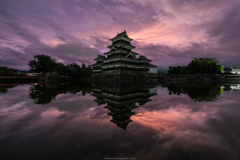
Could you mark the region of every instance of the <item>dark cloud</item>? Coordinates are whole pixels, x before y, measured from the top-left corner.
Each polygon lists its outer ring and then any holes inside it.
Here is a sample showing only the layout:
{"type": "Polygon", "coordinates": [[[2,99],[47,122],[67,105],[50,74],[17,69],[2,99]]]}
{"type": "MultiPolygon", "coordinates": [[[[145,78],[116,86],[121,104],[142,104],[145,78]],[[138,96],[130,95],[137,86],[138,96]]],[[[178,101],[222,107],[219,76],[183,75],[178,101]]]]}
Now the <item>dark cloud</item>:
{"type": "Polygon", "coordinates": [[[59,36],[55,36],[55,37],[64,42],[67,42],[68,40],[66,37],[58,35],[59,36]]]}
{"type": "Polygon", "coordinates": [[[90,56],[92,59],[94,58],[99,54],[100,54],[99,50],[95,49],[96,48],[91,48],[79,43],[77,44],[73,44],[67,43],[69,44],[60,44],[54,47],[44,46],[46,47],[39,48],[39,52],[40,51],[45,54],[49,55],[53,55],[65,61],[67,61],[67,63],[74,63],[77,61],[83,63],[87,63],[89,66],[92,62],[91,58],[89,61],[90,56]]]}
{"type": "Polygon", "coordinates": [[[125,29],[135,37],[133,43],[136,47],[135,51],[150,58],[155,65],[166,68],[170,65],[187,65],[189,61],[195,57],[215,57],[220,60],[221,64],[227,66],[238,65],[240,58],[240,47],[238,43],[240,35],[239,24],[240,26],[239,1],[233,0],[227,2],[223,0],[211,1],[194,1],[190,0],[178,1],[151,1],[143,0],[139,1],[135,0],[129,1],[99,1],[73,1],[69,2],[65,1],[44,1],[44,3],[36,1],[3,1],[0,9],[1,27],[1,32],[0,36],[1,40],[4,43],[2,55],[6,53],[13,56],[7,56],[1,60],[5,66],[9,61],[9,67],[13,66],[13,63],[19,63],[19,68],[28,67],[20,61],[27,61],[37,54],[47,54],[59,60],[64,60],[66,64],[75,62],[91,64],[96,56],[101,52],[109,49],[106,47],[112,43],[108,40],[113,36],[125,29]],[[157,36],[164,36],[161,41],[157,36]],[[18,62],[16,58],[20,58],[18,62]],[[175,37],[177,41],[175,44],[175,37]],[[139,40],[143,42],[136,42],[139,40]],[[172,45],[169,44],[173,41],[172,45]]]}
{"type": "Polygon", "coordinates": [[[0,8],[0,15],[1,19],[8,20],[8,21],[11,20],[17,20],[18,19],[17,16],[16,16],[10,12],[9,12],[4,9],[0,8]]]}
{"type": "Polygon", "coordinates": [[[21,24],[19,24],[11,22],[6,22],[7,25],[11,28],[12,28],[13,32],[17,33],[17,35],[18,35],[28,42],[35,44],[33,45],[40,44],[41,44],[40,40],[39,40],[38,36],[33,33],[31,33],[26,29],[22,27],[21,28],[21,24]]]}
{"type": "Polygon", "coordinates": [[[240,22],[240,12],[239,7],[240,9],[240,3],[236,4],[235,5],[235,6],[225,14],[223,16],[220,21],[214,22],[209,26],[208,33],[210,37],[215,38],[216,38],[220,46],[221,44],[220,48],[224,49],[225,52],[238,52],[239,55],[240,51],[240,47],[239,43],[240,39],[240,28],[239,30],[240,22]]]}
{"type": "MultiPolygon", "coordinates": [[[[34,55],[43,54],[48,55],[57,60],[60,60],[60,62],[64,61],[63,64],[77,63],[77,62],[81,64],[84,63],[87,65],[89,65],[93,63],[93,59],[100,53],[98,49],[88,47],[82,44],[73,44],[70,43],[66,44],[61,44],[54,47],[52,47],[45,45],[41,44],[37,45],[38,44],[34,45],[33,44],[26,47],[18,46],[26,53],[23,53],[7,47],[2,48],[2,50],[1,54],[6,56],[4,58],[0,58],[1,66],[5,66],[24,70],[28,69],[27,62],[32,59],[34,55]],[[89,61],[89,57],[91,57],[90,59],[89,61]]],[[[14,46],[14,44],[11,45],[14,46]]]]}
{"type": "Polygon", "coordinates": [[[103,36],[90,36],[90,40],[93,42],[94,46],[95,46],[100,49],[104,49],[108,50],[107,46],[111,45],[111,43],[110,38],[103,36]]]}
{"type": "Polygon", "coordinates": [[[95,54],[99,52],[93,48],[88,47],[81,44],[60,44],[54,47],[47,47],[47,46],[44,48],[40,48],[42,52],[49,53],[53,53],[61,55],[61,54],[65,55],[69,54],[70,55],[89,56],[97,55],[95,54]]]}
{"type": "Polygon", "coordinates": [[[44,19],[48,26],[49,26],[54,30],[52,31],[62,32],[63,30],[60,24],[57,24],[56,20],[52,20],[54,19],[47,16],[44,16],[44,19]]]}
{"type": "Polygon", "coordinates": [[[8,132],[16,132],[23,129],[23,127],[25,127],[30,123],[32,123],[40,118],[40,114],[42,113],[36,112],[28,114],[27,115],[22,118],[23,119],[18,120],[18,122],[9,129],[8,132]]]}
{"type": "Polygon", "coordinates": [[[217,58],[220,62],[220,64],[229,67],[236,63],[240,58],[240,56],[239,52],[228,52],[224,51],[220,48],[215,48],[205,43],[191,43],[189,46],[181,48],[166,46],[168,45],[156,45],[150,44],[141,46],[141,44],[137,44],[141,47],[139,47],[134,50],[139,53],[146,56],[161,67],[161,63],[163,63],[166,61],[173,61],[167,66],[174,65],[174,66],[181,65],[187,65],[193,58],[204,57],[217,58]]]}
{"type": "Polygon", "coordinates": [[[4,66],[15,69],[26,70],[27,68],[27,63],[29,55],[30,54],[24,54],[20,52],[19,52],[7,47],[3,48],[2,47],[1,54],[5,57],[0,58],[0,66],[4,66]]]}

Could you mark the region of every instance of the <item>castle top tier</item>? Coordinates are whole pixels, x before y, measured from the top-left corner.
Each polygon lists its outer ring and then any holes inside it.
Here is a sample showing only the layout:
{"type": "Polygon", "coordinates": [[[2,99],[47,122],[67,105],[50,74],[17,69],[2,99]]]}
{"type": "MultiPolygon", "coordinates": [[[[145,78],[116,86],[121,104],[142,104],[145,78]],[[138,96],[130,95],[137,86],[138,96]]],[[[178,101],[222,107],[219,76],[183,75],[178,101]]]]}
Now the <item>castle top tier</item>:
{"type": "Polygon", "coordinates": [[[123,40],[129,42],[133,40],[134,39],[129,38],[125,30],[124,31],[124,32],[117,34],[117,36],[111,39],[110,40],[114,42],[121,40],[123,40]]]}

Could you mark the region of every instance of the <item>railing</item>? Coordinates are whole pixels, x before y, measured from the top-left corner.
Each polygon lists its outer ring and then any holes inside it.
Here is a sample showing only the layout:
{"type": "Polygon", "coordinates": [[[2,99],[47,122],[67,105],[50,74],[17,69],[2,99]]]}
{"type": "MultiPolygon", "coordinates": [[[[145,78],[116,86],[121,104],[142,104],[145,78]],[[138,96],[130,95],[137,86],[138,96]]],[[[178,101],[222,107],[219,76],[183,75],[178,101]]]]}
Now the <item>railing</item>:
{"type": "Polygon", "coordinates": [[[45,77],[37,77],[23,76],[0,76],[0,79],[11,79],[9,78],[14,79],[18,79],[22,78],[27,79],[45,79],[45,77]]]}
{"type": "Polygon", "coordinates": [[[0,86],[13,86],[24,85],[28,85],[26,84],[30,85],[43,84],[45,83],[43,82],[38,82],[36,83],[20,83],[12,84],[14,83],[4,84],[0,84],[0,86]]]}
{"type": "Polygon", "coordinates": [[[223,76],[228,77],[240,77],[240,74],[226,74],[223,76]]]}

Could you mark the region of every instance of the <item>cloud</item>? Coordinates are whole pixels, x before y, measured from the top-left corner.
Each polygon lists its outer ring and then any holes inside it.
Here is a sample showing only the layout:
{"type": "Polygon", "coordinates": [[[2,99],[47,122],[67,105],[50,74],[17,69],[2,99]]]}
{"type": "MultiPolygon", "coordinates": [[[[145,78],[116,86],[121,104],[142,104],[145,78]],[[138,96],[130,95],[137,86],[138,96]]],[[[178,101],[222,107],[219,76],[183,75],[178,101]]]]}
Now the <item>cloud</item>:
{"type": "Polygon", "coordinates": [[[6,23],[11,29],[12,27],[12,30],[25,40],[31,43],[35,44],[39,44],[41,43],[38,37],[32,33],[30,33],[19,24],[15,23],[8,22],[6,23]]]}
{"type": "Polygon", "coordinates": [[[229,49],[231,52],[234,51],[239,51],[240,50],[238,41],[240,41],[240,32],[239,28],[240,24],[240,10],[239,12],[240,3],[238,3],[222,17],[221,20],[211,23],[208,30],[208,34],[211,38],[215,38],[219,45],[223,45],[227,52],[229,49]]]}
{"type": "Polygon", "coordinates": [[[56,46],[51,47],[47,46],[38,49],[43,53],[49,55],[53,55],[58,58],[63,60],[67,63],[75,63],[76,61],[81,63],[85,63],[89,65],[92,63],[94,58],[99,54],[100,54],[99,50],[98,50],[94,48],[88,47],[80,43],[76,44],[70,43],[66,43],[68,44],[60,44],[56,46]]]}
{"type": "Polygon", "coordinates": [[[13,66],[12,62],[19,63],[19,67],[27,69],[27,65],[23,65],[22,60],[30,59],[37,54],[48,54],[65,63],[84,62],[89,64],[93,63],[93,60],[98,54],[108,50],[107,46],[112,43],[108,40],[125,29],[130,37],[134,39],[133,43],[136,47],[135,51],[146,56],[153,61],[154,64],[166,68],[170,65],[186,65],[193,57],[216,57],[224,66],[239,65],[240,53],[240,48],[238,44],[240,35],[238,27],[240,25],[239,12],[239,1],[235,0],[227,1],[222,0],[212,1],[196,1],[188,0],[180,1],[154,0],[110,1],[105,1],[44,1],[44,3],[36,1],[15,1],[2,3],[3,7],[0,9],[1,27],[0,31],[2,55],[6,55],[6,51],[11,55],[15,55],[19,54],[17,58],[22,57],[18,62],[14,56],[7,56],[8,60],[0,57],[5,66],[9,61],[9,67],[13,66]]]}
{"type": "Polygon", "coordinates": [[[1,19],[8,20],[14,20],[18,19],[17,16],[16,16],[13,14],[1,8],[0,9],[0,15],[1,19]]]}

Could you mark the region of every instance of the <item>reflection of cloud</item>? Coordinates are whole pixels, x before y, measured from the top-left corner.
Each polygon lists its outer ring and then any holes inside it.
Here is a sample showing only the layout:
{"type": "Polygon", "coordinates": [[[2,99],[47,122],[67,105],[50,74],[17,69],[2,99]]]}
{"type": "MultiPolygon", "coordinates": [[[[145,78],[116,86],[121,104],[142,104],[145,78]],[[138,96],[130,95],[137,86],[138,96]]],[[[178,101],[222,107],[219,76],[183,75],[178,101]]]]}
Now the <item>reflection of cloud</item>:
{"type": "Polygon", "coordinates": [[[46,111],[42,113],[41,112],[41,117],[45,122],[45,120],[48,121],[54,119],[56,117],[60,117],[60,116],[65,114],[67,112],[61,112],[58,110],[54,108],[51,108],[46,111]]]}
{"type": "Polygon", "coordinates": [[[135,123],[130,123],[126,131],[120,130],[110,122],[111,117],[105,114],[109,111],[101,106],[97,106],[93,96],[89,95],[81,96],[82,95],[63,94],[47,105],[35,105],[32,100],[27,97],[30,85],[14,87],[5,94],[0,94],[1,105],[0,108],[12,112],[5,112],[1,120],[0,142],[2,147],[0,152],[3,157],[12,152],[13,148],[20,151],[7,157],[14,159],[13,156],[28,155],[32,160],[37,153],[42,158],[50,153],[57,159],[61,159],[67,155],[69,159],[77,159],[80,157],[84,159],[100,159],[107,155],[110,157],[120,157],[124,156],[133,157],[137,159],[177,159],[181,158],[200,159],[239,159],[239,143],[240,131],[239,127],[240,121],[239,116],[240,112],[239,105],[239,92],[224,92],[216,102],[211,102],[203,103],[193,102],[185,95],[168,95],[167,88],[158,87],[158,95],[151,97],[152,101],[134,110],[136,114],[131,117],[135,123]],[[36,153],[36,154],[26,154],[28,153],[36,153]]]}

